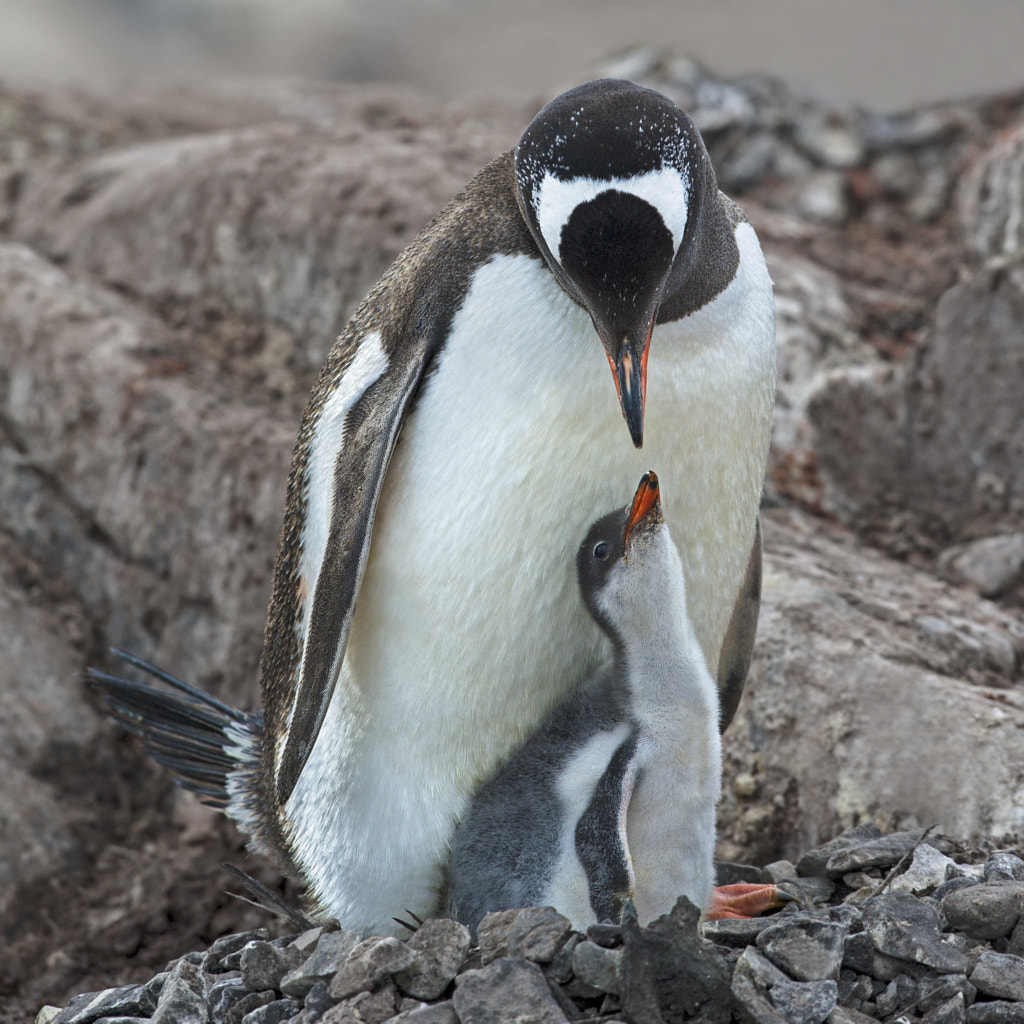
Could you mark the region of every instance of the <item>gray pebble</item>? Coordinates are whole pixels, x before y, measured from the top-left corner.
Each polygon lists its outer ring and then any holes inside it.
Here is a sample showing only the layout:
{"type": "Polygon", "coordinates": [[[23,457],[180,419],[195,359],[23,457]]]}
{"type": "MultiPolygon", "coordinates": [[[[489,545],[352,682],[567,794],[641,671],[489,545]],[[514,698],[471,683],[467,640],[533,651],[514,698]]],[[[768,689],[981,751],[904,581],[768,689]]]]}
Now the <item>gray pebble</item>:
{"type": "Polygon", "coordinates": [[[967,1024],[1022,1024],[1021,1008],[1018,1003],[1002,1001],[993,1001],[991,1002],[977,1003],[967,1009],[967,1024]]]}
{"type": "Polygon", "coordinates": [[[929,968],[921,964],[883,954],[876,951],[870,972],[872,976],[881,987],[879,991],[883,990],[886,984],[902,974],[915,979],[920,979],[932,973],[929,968]]]}
{"type": "Polygon", "coordinates": [[[497,957],[505,955],[519,956],[538,963],[549,963],[572,930],[569,920],[550,907],[542,907],[498,912],[486,915],[479,926],[477,936],[483,964],[488,964],[497,957]]]}
{"type": "Polygon", "coordinates": [[[940,939],[938,909],[908,893],[886,893],[872,899],[864,908],[864,926],[876,948],[882,954],[924,965],[943,973],[965,973],[967,966],[965,954],[940,939]]]}
{"type": "Polygon", "coordinates": [[[163,971],[154,976],[150,981],[146,983],[143,987],[147,996],[151,1001],[154,1008],[166,982],[170,975],[170,971],[163,971]]]}
{"type": "Polygon", "coordinates": [[[849,906],[862,907],[874,896],[876,885],[869,885],[860,888],[850,893],[844,897],[844,904],[849,906]]]}
{"type": "Polygon", "coordinates": [[[293,999],[279,999],[268,1003],[247,1013],[241,1020],[241,1024],[282,1024],[297,1014],[301,1006],[293,999]]]}
{"type": "Polygon", "coordinates": [[[860,843],[835,852],[827,861],[824,873],[831,877],[838,877],[848,872],[862,870],[875,867],[890,868],[912,849],[922,836],[923,830],[910,831],[893,833],[860,843]]]}
{"type": "Polygon", "coordinates": [[[879,1012],[885,1016],[889,1016],[916,1003],[919,996],[918,982],[905,975],[899,975],[890,982],[883,992],[878,995],[875,1001],[879,1012]]]}
{"type": "Polygon", "coordinates": [[[68,1006],[54,1017],[53,1024],[86,1024],[105,1016],[150,1015],[157,1002],[142,985],[130,985],[96,992],[84,993],[72,999],[68,1006]]]}
{"type": "Polygon", "coordinates": [[[715,863],[716,875],[716,885],[720,886],[743,883],[760,884],[761,880],[762,869],[754,866],[723,861],[715,863]]]}
{"type": "Polygon", "coordinates": [[[796,867],[789,860],[781,860],[770,863],[761,869],[761,881],[767,883],[777,883],[797,877],[796,867]]]}
{"type": "Polygon", "coordinates": [[[308,1024],[314,1024],[335,1004],[328,994],[328,984],[324,981],[317,981],[306,995],[303,1004],[304,1010],[308,1024]]]}
{"type": "Polygon", "coordinates": [[[223,959],[235,953],[239,953],[249,942],[259,940],[266,940],[270,937],[267,928],[260,928],[249,931],[222,936],[214,941],[206,953],[203,964],[204,971],[208,973],[219,973],[238,969],[237,962],[232,966],[228,966],[223,963],[223,959]]]}
{"type": "Polygon", "coordinates": [[[745,973],[761,988],[767,989],[778,983],[791,979],[761,952],[753,947],[748,947],[736,962],[737,969],[742,963],[745,973]]]}
{"type": "Polygon", "coordinates": [[[769,998],[774,1007],[779,1010],[790,1024],[822,1024],[837,1005],[837,983],[830,980],[806,982],[798,982],[783,980],[772,986],[769,992],[769,998]]]}
{"type": "Polygon", "coordinates": [[[924,1013],[929,1012],[959,993],[963,995],[964,1006],[970,1005],[976,997],[976,988],[965,975],[953,974],[936,978],[932,977],[919,982],[920,995],[918,1001],[918,1011],[924,1013]]]}
{"type": "Polygon", "coordinates": [[[405,942],[393,937],[367,939],[354,948],[347,959],[329,983],[329,995],[335,999],[344,999],[364,991],[368,991],[390,976],[409,967],[416,958],[416,953],[405,942]]]}
{"type": "Polygon", "coordinates": [[[207,1000],[208,991],[204,974],[197,965],[183,958],[176,962],[163,988],[151,1019],[156,1024],[206,1024],[208,1019],[207,1000]]]}
{"type": "Polygon", "coordinates": [[[312,953],[316,948],[321,938],[325,933],[325,928],[322,926],[318,926],[301,933],[294,938],[291,944],[294,948],[305,954],[312,953]]]}
{"type": "MultiPolygon", "coordinates": [[[[853,996],[853,991],[858,982],[860,976],[854,971],[844,967],[840,972],[838,983],[838,1001],[842,1004],[848,1004],[853,996]]],[[[857,996],[858,1000],[863,997],[857,996]]]]}
{"type": "Polygon", "coordinates": [[[784,1014],[774,1006],[769,997],[769,990],[773,986],[790,980],[753,947],[748,947],[736,962],[731,979],[731,995],[742,1020],[751,1021],[755,1024],[788,1024],[784,1014]]]}
{"type": "Polygon", "coordinates": [[[807,913],[800,913],[776,922],[759,933],[756,945],[779,967],[795,980],[802,981],[838,980],[848,925],[807,913]]]}
{"type": "MultiPolygon", "coordinates": [[[[225,972],[238,970],[240,966],[241,957],[244,946],[243,947],[223,955],[218,962],[218,971],[225,972]]],[[[247,938],[247,942],[252,940],[247,938]]]]}
{"type": "Polygon", "coordinates": [[[602,992],[618,995],[622,993],[620,970],[622,959],[622,949],[607,949],[588,940],[577,944],[573,953],[572,964],[575,976],[595,988],[602,992]]]}
{"type": "Polygon", "coordinates": [[[856,976],[856,980],[850,991],[850,998],[861,1002],[871,1000],[874,995],[874,984],[873,979],[868,975],[862,974],[856,976]]]}
{"type": "Polygon", "coordinates": [[[1010,935],[1024,912],[1024,882],[985,882],[948,894],[942,899],[941,906],[943,914],[951,927],[978,939],[994,939],[1010,935]]]}
{"type": "Polygon", "coordinates": [[[246,944],[241,953],[239,964],[241,979],[249,991],[264,991],[270,989],[278,990],[285,975],[300,965],[306,957],[297,949],[285,949],[264,940],[256,940],[246,944]]]}
{"type": "Polygon", "coordinates": [[[479,970],[469,971],[459,976],[452,1002],[459,1021],[463,1024],[507,1024],[509,1017],[508,1008],[515,1005],[519,1019],[528,1020],[533,1024],[565,1024],[567,1018],[552,995],[542,972],[536,964],[517,956],[509,956],[496,961],[479,970]]]}
{"type": "Polygon", "coordinates": [[[1017,956],[1024,957],[1024,917],[1021,918],[1016,925],[1008,940],[1006,952],[1010,953],[1017,956]]]}
{"type": "Polygon", "coordinates": [[[607,923],[590,924],[586,930],[586,938],[600,946],[611,949],[622,945],[622,930],[620,925],[607,923]]]}
{"type": "Polygon", "coordinates": [[[772,917],[758,918],[732,919],[726,918],[704,922],[701,933],[707,940],[724,945],[742,948],[755,942],[759,934],[774,923],[772,917]]]}
{"type": "MultiPolygon", "coordinates": [[[[1020,1002],[1024,1001],[1024,959],[1013,955],[993,952],[984,952],[978,959],[970,975],[970,981],[980,991],[994,998],[1020,1002]]],[[[1024,1007],[1022,1007],[1022,1019],[1024,1019],[1024,1007]]]]}
{"type": "Polygon", "coordinates": [[[850,969],[860,974],[871,974],[876,951],[869,935],[865,932],[859,932],[854,934],[848,934],[844,942],[842,963],[842,967],[850,969]]]}
{"type": "Polygon", "coordinates": [[[966,1003],[962,994],[958,993],[927,1012],[922,1021],[922,1024],[965,1024],[967,1017],[966,1003]]]}
{"type": "Polygon", "coordinates": [[[845,874],[842,878],[842,883],[849,888],[853,890],[858,890],[864,888],[873,888],[880,884],[881,879],[873,876],[867,872],[863,871],[857,871],[845,874]]]}
{"type": "Polygon", "coordinates": [[[874,839],[880,838],[882,834],[880,829],[872,824],[864,824],[851,829],[837,837],[805,853],[796,864],[798,874],[802,877],[820,877],[826,874],[826,865],[831,857],[838,852],[874,839]]]}
{"type": "Polygon", "coordinates": [[[226,1015],[228,1011],[250,991],[237,973],[232,971],[229,977],[220,977],[210,985],[207,998],[208,1007],[214,1020],[220,1020],[226,1015]]]}
{"type": "Polygon", "coordinates": [[[849,203],[846,197],[846,177],[841,171],[821,170],[809,175],[793,186],[792,200],[800,213],[810,219],[824,223],[837,225],[843,223],[849,215],[849,203]]]}
{"type": "Polygon", "coordinates": [[[996,852],[989,856],[984,866],[984,878],[985,882],[1008,881],[1024,881],[1024,860],[1008,852],[996,852]]]}
{"type": "Polygon", "coordinates": [[[627,1019],[656,1021],[660,1015],[659,1007],[670,1007],[674,1018],[694,1017],[706,1024],[726,1024],[729,1020],[729,972],[724,958],[699,933],[700,910],[684,896],[680,896],[670,911],[641,929],[633,902],[626,900],[622,915],[623,953],[621,972],[623,987],[623,1016],[627,1019]]]}
{"type": "Polygon", "coordinates": [[[979,880],[966,875],[959,875],[948,879],[939,886],[935,890],[932,894],[933,898],[940,902],[950,893],[958,891],[979,884],[979,880]]]}
{"type": "MultiPolygon", "coordinates": [[[[975,588],[982,597],[996,598],[1016,585],[1024,571],[1024,534],[1016,533],[979,539],[947,549],[940,556],[936,565],[940,572],[957,583],[965,583],[975,588]]],[[[978,241],[978,234],[971,232],[978,241]]]]}
{"type": "Polygon", "coordinates": [[[795,126],[795,140],[804,151],[818,163],[836,169],[846,169],[861,164],[865,157],[864,143],[849,124],[836,124],[834,118],[820,116],[802,117],[795,126]]]}
{"type": "Polygon", "coordinates": [[[797,897],[806,903],[822,904],[826,902],[833,896],[836,887],[834,882],[826,877],[801,877],[787,880],[779,888],[797,897]]]}
{"type": "Polygon", "coordinates": [[[297,998],[303,998],[317,981],[329,981],[342,966],[359,940],[358,934],[350,931],[328,932],[321,936],[313,953],[301,964],[282,978],[280,988],[283,994],[297,998]]]}
{"type": "Polygon", "coordinates": [[[837,1006],[828,1017],[828,1024],[875,1024],[877,1018],[869,1017],[864,1013],[850,1007],[837,1006]]]}
{"type": "Polygon", "coordinates": [[[415,958],[409,966],[395,973],[395,981],[402,992],[417,999],[430,1000],[439,998],[458,973],[465,961],[471,940],[470,932],[465,926],[454,921],[441,918],[434,918],[426,921],[409,939],[407,945],[415,954],[415,958]]]}
{"type": "Polygon", "coordinates": [[[234,1004],[223,1019],[224,1024],[241,1024],[242,1020],[251,1012],[276,1000],[276,994],[272,989],[264,992],[250,992],[234,1004]]]}
{"type": "Polygon", "coordinates": [[[908,868],[894,879],[890,885],[890,891],[906,891],[917,895],[932,892],[945,883],[950,869],[955,869],[956,865],[952,860],[925,842],[915,850],[912,861],[908,868]]]}
{"type": "Polygon", "coordinates": [[[405,1010],[387,1022],[387,1024],[459,1024],[459,1019],[455,1014],[455,1009],[450,998],[442,1002],[435,1002],[429,1006],[425,1004],[410,1010],[405,1010]]]}
{"type": "Polygon", "coordinates": [[[546,977],[558,984],[565,985],[573,979],[572,958],[575,948],[584,938],[578,933],[572,933],[556,954],[545,970],[546,977]]]}
{"type": "Polygon", "coordinates": [[[329,1010],[322,1019],[323,1024],[380,1024],[391,1019],[395,1015],[399,999],[399,995],[394,985],[390,982],[372,991],[363,991],[345,1000],[329,1010]]]}
{"type": "Polygon", "coordinates": [[[452,1001],[448,1000],[443,1002],[406,1010],[391,1019],[387,1024],[459,1024],[452,1001]]]}

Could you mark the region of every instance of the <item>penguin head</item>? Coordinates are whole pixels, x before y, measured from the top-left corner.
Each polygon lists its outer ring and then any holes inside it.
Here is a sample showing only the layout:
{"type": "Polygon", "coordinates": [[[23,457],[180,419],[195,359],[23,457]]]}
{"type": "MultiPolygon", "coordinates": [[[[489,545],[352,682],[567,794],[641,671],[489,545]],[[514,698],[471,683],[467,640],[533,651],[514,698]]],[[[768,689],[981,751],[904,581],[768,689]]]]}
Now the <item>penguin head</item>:
{"type": "Polygon", "coordinates": [[[682,564],[663,514],[657,475],[651,470],[641,480],[631,505],[624,509],[608,514],[593,524],[577,553],[577,576],[584,602],[594,619],[614,642],[621,643],[627,634],[642,632],[656,616],[655,610],[665,604],[668,597],[685,599],[682,564]]]}
{"type": "Polygon", "coordinates": [[[557,97],[538,113],[515,149],[515,172],[520,205],[532,235],[562,288],[589,312],[611,366],[623,414],[635,446],[642,447],[647,360],[653,327],[662,301],[679,289],[692,267],[705,190],[715,179],[701,137],[689,117],[674,102],[657,92],[626,81],[607,79],[585,83],[557,97]]]}

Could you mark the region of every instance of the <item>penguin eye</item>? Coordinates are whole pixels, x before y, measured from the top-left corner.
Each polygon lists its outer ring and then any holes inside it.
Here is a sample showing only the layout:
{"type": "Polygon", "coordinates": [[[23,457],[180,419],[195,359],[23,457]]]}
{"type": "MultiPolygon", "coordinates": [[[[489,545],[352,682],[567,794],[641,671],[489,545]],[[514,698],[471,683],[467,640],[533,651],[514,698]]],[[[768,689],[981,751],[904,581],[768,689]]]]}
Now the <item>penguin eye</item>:
{"type": "Polygon", "coordinates": [[[607,559],[609,552],[609,543],[602,541],[595,546],[593,553],[594,557],[602,561],[607,559]]]}

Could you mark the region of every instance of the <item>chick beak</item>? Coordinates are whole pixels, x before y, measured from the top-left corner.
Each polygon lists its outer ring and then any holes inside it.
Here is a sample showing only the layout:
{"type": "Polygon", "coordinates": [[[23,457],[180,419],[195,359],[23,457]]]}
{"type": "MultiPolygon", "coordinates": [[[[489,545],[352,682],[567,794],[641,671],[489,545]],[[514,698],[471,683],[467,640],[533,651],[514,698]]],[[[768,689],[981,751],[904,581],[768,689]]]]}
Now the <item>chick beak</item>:
{"type": "Polygon", "coordinates": [[[628,516],[624,534],[624,548],[628,548],[631,532],[636,525],[651,516],[660,516],[660,490],[657,474],[653,471],[649,471],[641,480],[637,490],[628,516]]]}

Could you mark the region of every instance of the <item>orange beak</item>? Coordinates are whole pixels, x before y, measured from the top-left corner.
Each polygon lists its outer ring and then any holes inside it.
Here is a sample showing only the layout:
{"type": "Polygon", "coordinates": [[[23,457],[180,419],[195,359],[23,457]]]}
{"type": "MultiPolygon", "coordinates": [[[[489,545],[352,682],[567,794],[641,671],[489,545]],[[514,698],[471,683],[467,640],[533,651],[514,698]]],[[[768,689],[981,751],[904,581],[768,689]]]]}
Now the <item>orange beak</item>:
{"type": "Polygon", "coordinates": [[[654,471],[649,471],[641,480],[634,497],[624,533],[624,547],[628,547],[630,534],[635,525],[644,519],[659,505],[660,493],[658,478],[654,471]]]}

